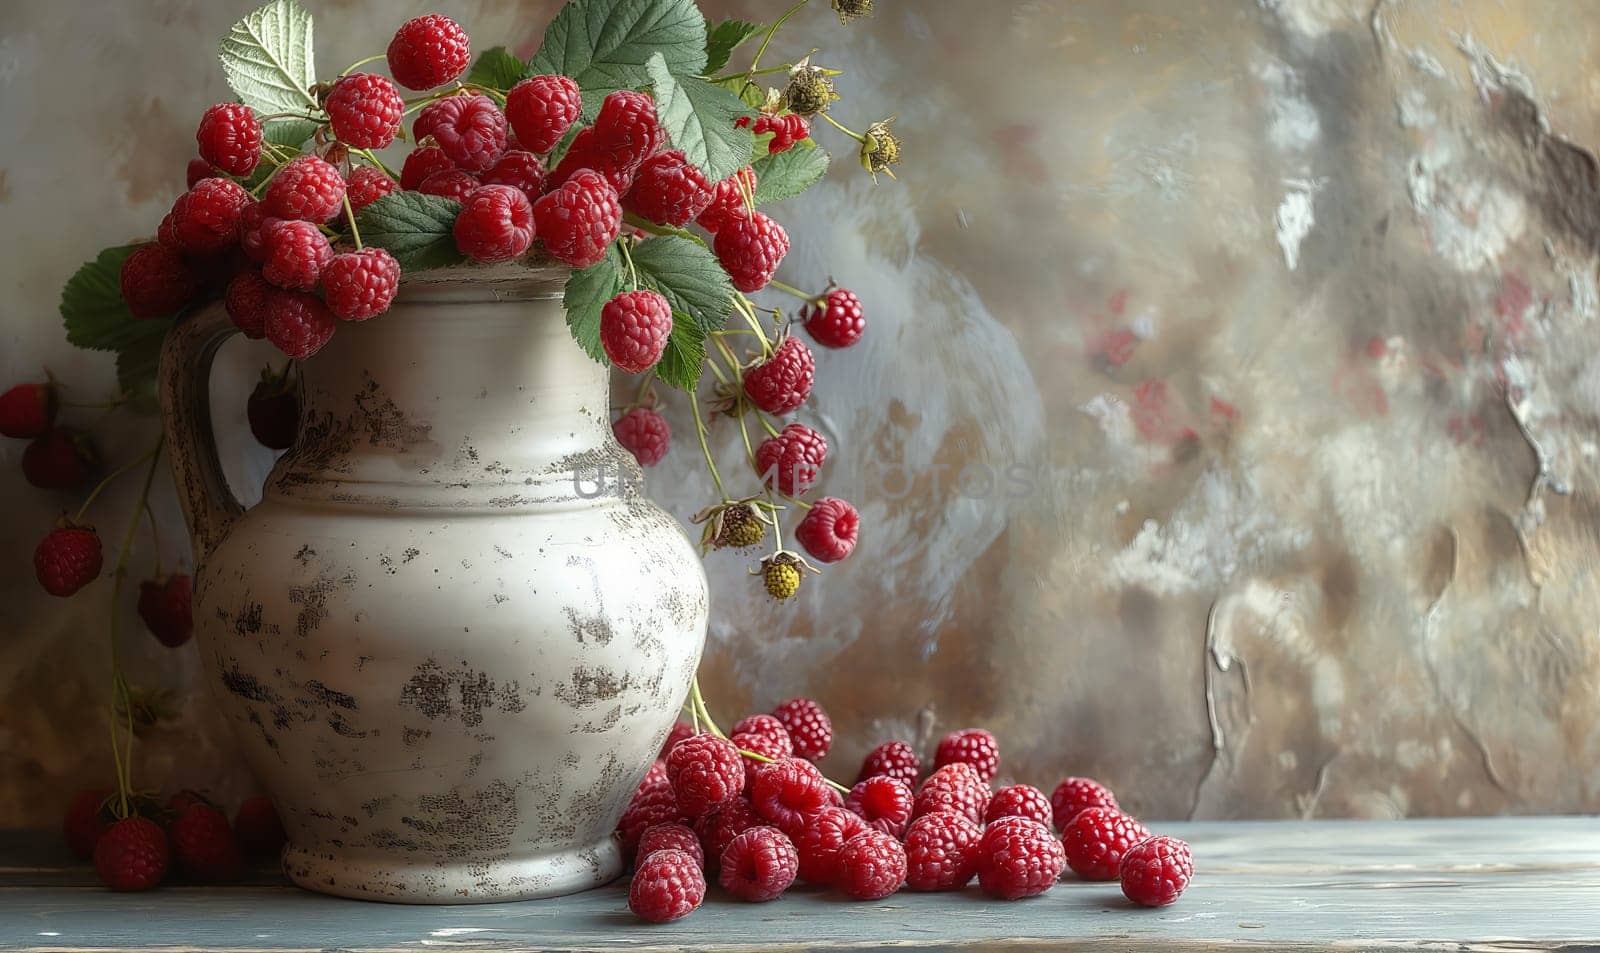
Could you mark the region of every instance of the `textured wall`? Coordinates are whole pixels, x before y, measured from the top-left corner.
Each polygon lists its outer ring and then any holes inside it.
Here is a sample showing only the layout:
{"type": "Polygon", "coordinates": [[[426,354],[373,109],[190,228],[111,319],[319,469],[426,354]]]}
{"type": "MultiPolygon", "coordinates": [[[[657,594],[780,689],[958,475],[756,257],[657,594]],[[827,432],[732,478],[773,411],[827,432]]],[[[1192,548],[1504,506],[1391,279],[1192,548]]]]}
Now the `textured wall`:
{"type": "MultiPolygon", "coordinates": [[[[1600,533],[1596,253],[1600,250],[1600,183],[1589,147],[1600,138],[1599,18],[1586,0],[1521,4],[1484,0],[1094,0],[993,4],[959,0],[878,0],[879,15],[844,30],[821,8],[799,18],[830,64],[848,69],[839,116],[858,126],[894,110],[910,156],[900,183],[872,187],[846,167],[785,218],[797,242],[783,277],[813,286],[830,274],[862,293],[872,322],[862,346],[819,358],[819,396],[804,418],[826,431],[838,461],[823,490],[860,503],[866,526],[856,555],[785,608],[764,601],[734,554],[712,556],[713,616],[706,689],[725,716],[805,691],[827,704],[842,732],[832,773],[848,776],[871,741],[982,723],[1002,734],[1010,774],[1046,785],[1068,771],[1099,775],[1150,816],[1360,816],[1600,809],[1600,533]]],[[[0,378],[17,379],[43,364],[90,392],[112,388],[109,361],[70,350],[53,315],[59,282],[97,248],[151,228],[179,185],[195,115],[226,95],[211,43],[249,3],[32,1],[11,5],[0,29],[0,212],[10,240],[0,263],[0,378]]],[[[31,542],[61,501],[25,486],[15,468],[19,444],[0,445],[0,629],[0,822],[53,819],[57,792],[104,774],[106,584],[70,603],[50,602],[28,579],[31,542]]],[[[145,744],[145,782],[245,789],[200,685],[194,649],[170,654],[137,634],[128,640],[137,677],[181,690],[183,719],[145,744]]],[[[316,2],[324,73],[371,51],[416,3],[316,2]]],[[[268,461],[241,436],[245,379],[266,353],[235,344],[218,405],[236,479],[257,482],[268,461]]],[[[440,3],[479,36],[532,42],[554,3],[440,3]]],[[[706,501],[695,455],[682,443],[652,475],[662,499],[684,517],[706,501]]],[[[114,453],[142,447],[150,430],[109,419],[98,430],[114,453]]],[[[749,0],[705,5],[760,20],[787,4],[749,0]]],[[[161,492],[168,560],[179,554],[170,489],[161,492]]],[[[100,521],[124,522],[115,499],[100,521]]]]}

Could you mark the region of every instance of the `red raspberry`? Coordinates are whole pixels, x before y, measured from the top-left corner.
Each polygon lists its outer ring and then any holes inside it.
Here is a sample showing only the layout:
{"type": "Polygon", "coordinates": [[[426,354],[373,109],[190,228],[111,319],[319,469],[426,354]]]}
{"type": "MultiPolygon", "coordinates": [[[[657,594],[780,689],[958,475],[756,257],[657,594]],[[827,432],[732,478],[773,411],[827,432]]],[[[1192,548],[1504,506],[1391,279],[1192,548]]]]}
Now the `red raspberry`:
{"type": "Polygon", "coordinates": [[[269,182],[262,201],[264,214],[277,218],[306,221],[320,224],[328,222],[341,212],[346,189],[345,182],[333,165],[316,156],[302,155],[289,161],[279,169],[269,182]]]}
{"type": "Polygon", "coordinates": [[[508,261],[523,255],[531,246],[535,232],[532,204],[520,189],[507,185],[486,185],[474,190],[463,202],[463,208],[455,222],[453,232],[456,245],[461,252],[476,261],[488,263],[508,261]]]}
{"type": "Polygon", "coordinates": [[[998,772],[1000,757],[997,741],[992,733],[983,729],[973,728],[960,730],[947,734],[937,745],[934,764],[936,768],[955,763],[966,763],[973,766],[984,783],[992,781],[998,772]]]}
{"type": "Polygon", "coordinates": [[[124,260],[120,273],[120,291],[133,317],[141,319],[163,317],[171,314],[194,300],[200,289],[196,275],[175,249],[156,243],[140,246],[124,260]]]}
{"type": "Polygon", "coordinates": [[[57,407],[53,382],[25,383],[17,385],[0,395],[0,433],[7,437],[29,439],[40,436],[49,430],[55,418],[57,407]]]}
{"type": "Polygon", "coordinates": [[[783,725],[792,740],[796,756],[815,761],[825,756],[830,748],[833,738],[832,722],[817,701],[804,697],[796,697],[784,701],[773,709],[772,714],[783,725]]]}
{"type": "Polygon", "coordinates": [[[191,806],[199,804],[208,804],[212,803],[206,796],[195,790],[186,788],[175,792],[168,798],[165,804],[166,810],[174,814],[180,814],[191,806]]]}
{"type": "Polygon", "coordinates": [[[1151,836],[1151,832],[1137,820],[1113,808],[1091,807],[1081,811],[1064,826],[1062,838],[1067,863],[1076,874],[1087,880],[1109,881],[1117,878],[1120,864],[1127,851],[1151,836]]]}
{"type": "Polygon", "coordinates": [[[203,115],[196,133],[200,156],[207,164],[231,175],[248,176],[259,162],[263,138],[263,127],[249,107],[236,103],[224,103],[210,107],[203,115]]]}
{"type": "Polygon", "coordinates": [[[1068,777],[1055,788],[1051,796],[1054,825],[1059,829],[1065,830],[1068,823],[1081,811],[1090,807],[1104,807],[1119,811],[1117,802],[1111,791],[1093,779],[1078,777],[1068,777]]]}
{"type": "Polygon", "coordinates": [[[758,408],[772,415],[784,415],[796,409],[809,397],[814,381],[815,361],[810,350],[798,337],[789,336],[782,341],[770,359],[746,373],[744,379],[744,392],[758,408]]]}
{"type": "Polygon", "coordinates": [[[581,111],[580,87],[570,78],[558,75],[540,75],[520,81],[507,92],[505,111],[508,120],[523,148],[541,154],[550,152],[566,133],[581,111]]]}
{"type": "Polygon", "coordinates": [[[809,137],[809,125],[803,117],[792,114],[782,116],[757,116],[752,126],[750,117],[740,117],[735,124],[741,128],[748,127],[757,135],[772,132],[774,137],[768,144],[768,154],[779,154],[787,151],[800,141],[809,137]]]}
{"type": "Polygon", "coordinates": [[[818,432],[805,425],[794,423],[785,426],[780,434],[768,438],[758,445],[755,455],[755,465],[763,483],[789,496],[804,494],[815,482],[820,468],[826,459],[828,448],[825,438],[818,432]]]}
{"type": "Polygon", "coordinates": [[[677,743],[692,736],[696,733],[692,725],[684,721],[680,720],[674,723],[661,747],[658,757],[663,759],[677,743]]]}
{"type": "Polygon", "coordinates": [[[1168,836],[1154,836],[1129,850],[1124,856],[1120,868],[1120,885],[1125,896],[1136,904],[1153,907],[1171,904],[1184,892],[1193,876],[1192,851],[1187,843],[1168,836]]]}
{"type": "Polygon", "coordinates": [[[249,268],[240,271],[228,284],[224,299],[225,309],[234,323],[248,339],[261,339],[264,335],[265,306],[273,287],[262,277],[259,269],[249,268]]]}
{"type": "Polygon", "coordinates": [[[908,784],[896,778],[880,775],[857,782],[845,800],[846,808],[859,816],[870,826],[896,837],[903,837],[912,818],[914,806],[914,795],[908,784]]]}
{"type": "MultiPolygon", "coordinates": [[[[603,168],[596,167],[596,171],[615,172],[630,184],[645,159],[664,148],[667,133],[658,120],[654,101],[645,94],[624,89],[613,92],[606,96],[593,124],[592,148],[602,157],[603,168]]],[[[619,193],[627,188],[619,186],[619,193]]]]}
{"type": "Polygon", "coordinates": [[[901,843],[892,836],[876,829],[868,829],[854,836],[841,847],[836,858],[837,874],[835,882],[841,891],[852,898],[863,900],[876,900],[893,894],[904,884],[907,872],[907,854],[901,843]]]}
{"type": "Polygon", "coordinates": [[[464,204],[468,197],[480,187],[481,183],[476,177],[458,170],[451,170],[431,175],[418,187],[417,191],[427,194],[448,198],[464,204]]]}
{"type": "Polygon", "coordinates": [[[264,324],[266,338],[284,354],[298,360],[308,358],[322,348],[334,333],[336,320],[321,299],[309,293],[290,291],[277,291],[268,299],[264,324]]]}
{"type": "Polygon", "coordinates": [[[629,886],[628,906],[634,914],[647,922],[658,923],[669,922],[686,916],[700,906],[704,899],[706,882],[698,862],[685,851],[673,849],[662,849],[652,853],[641,862],[629,886]]]}
{"type": "Polygon", "coordinates": [[[246,856],[277,858],[287,838],[272,801],[264,795],[255,795],[242,802],[234,817],[234,832],[241,849],[246,856]]]}
{"type": "Polygon", "coordinates": [[[678,822],[684,818],[677,806],[676,796],[669,781],[663,779],[647,786],[643,785],[635,794],[619,820],[616,830],[620,833],[625,858],[632,859],[644,832],[657,824],[678,822]]]}
{"type": "Polygon", "coordinates": [[[730,221],[747,216],[749,211],[746,201],[746,193],[753,194],[758,183],[758,176],[751,167],[747,166],[712,186],[712,198],[706,208],[695,220],[709,232],[716,233],[730,221]]]}
{"type": "Polygon", "coordinates": [[[984,823],[992,823],[1004,817],[1024,817],[1048,826],[1053,822],[1050,801],[1038,788],[1023,783],[998,789],[993,795],[985,812],[984,823]]]}
{"type": "Polygon", "coordinates": [[[892,740],[881,743],[869,752],[864,759],[858,775],[858,780],[881,775],[897,778],[910,785],[916,785],[920,772],[920,759],[910,744],[899,740],[892,740]]]}
{"type": "Polygon", "coordinates": [[[216,169],[203,158],[196,157],[190,160],[186,169],[186,188],[191,188],[200,181],[206,178],[214,177],[220,174],[220,170],[216,169]]]}
{"type": "Polygon", "coordinates": [[[799,857],[798,878],[813,884],[826,885],[833,883],[838,872],[836,863],[839,850],[848,840],[868,828],[861,818],[847,810],[834,807],[825,807],[808,817],[802,829],[797,832],[793,841],[799,857]]]}
{"type": "Polygon", "coordinates": [[[49,594],[60,597],[69,597],[97,578],[103,567],[103,555],[101,541],[93,528],[68,525],[53,529],[37,546],[33,557],[37,580],[49,594]]]}
{"type": "Polygon", "coordinates": [[[757,825],[735,836],[721,855],[719,882],[724,889],[738,898],[750,902],[765,902],[780,896],[796,879],[799,863],[798,853],[792,842],[777,828],[757,825]]]}
{"type": "Polygon", "coordinates": [[[478,172],[490,168],[506,149],[506,117],[488,96],[477,94],[466,94],[446,97],[431,104],[420,113],[413,126],[414,138],[419,141],[430,136],[459,169],[470,172],[478,172]]]}
{"type": "Polygon", "coordinates": [[[792,739],[784,724],[776,716],[768,714],[753,714],[742,719],[732,726],[729,735],[758,736],[764,744],[785,749],[784,758],[792,755],[792,739]]]}
{"type": "Polygon", "coordinates": [[[225,815],[210,804],[198,803],[189,806],[172,821],[168,831],[179,867],[188,877],[201,882],[222,882],[236,879],[243,872],[243,860],[225,815]]]}
{"type": "Polygon", "coordinates": [[[247,419],[253,436],[264,447],[277,450],[289,448],[296,440],[299,414],[299,401],[295,392],[285,386],[285,380],[267,370],[255,387],[247,401],[247,419]]]}
{"type": "Polygon", "coordinates": [[[95,869],[102,883],[114,891],[140,891],[156,887],[166,875],[170,861],[170,851],[167,833],[158,824],[144,817],[131,816],[113,823],[97,841],[93,856],[95,869]]]}
{"type": "Polygon", "coordinates": [[[398,183],[380,170],[367,166],[359,166],[352,169],[347,181],[347,195],[353,211],[358,213],[379,198],[392,193],[399,188],[398,183]]]}
{"type": "Polygon", "coordinates": [[[413,191],[419,190],[422,184],[433,175],[441,173],[458,171],[453,161],[436,145],[419,147],[407,155],[402,166],[400,182],[401,189],[413,191]]]}
{"type": "Polygon", "coordinates": [[[334,135],[341,141],[356,148],[375,149],[384,148],[393,142],[400,129],[404,104],[400,93],[389,79],[373,73],[354,73],[343,76],[335,82],[324,104],[334,135]]]}
{"type": "Polygon", "coordinates": [[[316,225],[306,221],[285,220],[275,223],[267,232],[263,241],[265,256],[261,271],[263,279],[280,288],[296,290],[309,290],[315,288],[325,267],[335,254],[329,242],[316,225]]]}
{"type": "Polygon", "coordinates": [[[770,282],[790,246],[790,240],[781,225],[763,213],[756,212],[748,217],[734,217],[717,232],[712,246],[716,256],[738,290],[749,293],[762,289],[770,282]]]}
{"type": "Polygon", "coordinates": [[[164,228],[163,244],[171,244],[177,251],[197,255],[205,255],[226,249],[238,240],[241,213],[251,200],[249,195],[237,182],[222,178],[206,178],[176,199],[164,228]]]}
{"type": "Polygon", "coordinates": [[[828,292],[823,306],[809,305],[802,311],[801,318],[807,331],[818,343],[831,348],[846,348],[857,342],[865,331],[864,313],[860,300],[853,291],[837,288],[828,292]]]}
{"type": "Polygon", "coordinates": [[[601,309],[600,338],[605,352],[615,366],[628,373],[640,373],[655,365],[662,355],[672,328],[671,304],[659,293],[647,289],[620,293],[613,298],[601,309]]]}
{"type": "MultiPolygon", "coordinates": [[[[742,751],[749,751],[773,761],[793,756],[792,746],[786,732],[780,734],[756,732],[741,732],[735,729],[730,735],[730,740],[742,751]]],[[[747,791],[753,787],[756,773],[764,763],[753,758],[744,757],[747,791]]]]}
{"type": "Polygon", "coordinates": [[[93,788],[79,791],[70,803],[63,820],[63,834],[69,848],[80,859],[91,858],[96,843],[101,835],[110,825],[112,817],[108,809],[108,800],[114,792],[106,788],[93,788]]]}
{"type": "Polygon", "coordinates": [[[697,867],[704,867],[704,855],[702,846],[695,832],[683,823],[671,822],[657,824],[650,827],[641,835],[635,856],[641,861],[657,850],[670,849],[680,850],[691,856],[697,867]]]}
{"type": "Polygon", "coordinates": [[[667,757],[668,776],[675,791],[679,810],[688,817],[699,817],[718,805],[736,798],[744,789],[744,770],[738,750],[729,742],[709,734],[700,734],[684,740],[674,747],[667,757]]]}
{"type": "Polygon", "coordinates": [[[1009,816],[988,827],[978,848],[978,879],[983,890],[994,897],[1011,900],[1039,895],[1050,889],[1058,880],[1066,864],[1062,846],[1047,826],[1025,818],[1009,816]]]}
{"type": "Polygon", "coordinates": [[[389,252],[382,248],[368,247],[356,251],[335,255],[322,271],[321,279],[326,303],[333,314],[343,320],[365,320],[387,311],[397,292],[401,274],[400,265],[389,252]]]}
{"type": "Polygon", "coordinates": [[[712,189],[703,172],[686,161],[683,151],[672,150],[655,154],[643,162],[630,189],[623,199],[624,209],[658,224],[683,227],[704,212],[712,198],[712,189]]]}
{"type": "Polygon", "coordinates": [[[166,647],[177,647],[186,643],[192,635],[192,580],[187,574],[177,573],[160,580],[147,580],[141,583],[137,606],[140,617],[151,633],[166,647]]]}
{"type": "Polygon", "coordinates": [[[24,450],[21,459],[21,468],[28,483],[37,488],[51,490],[69,490],[83,485],[95,471],[97,458],[88,436],[72,428],[56,427],[31,441],[24,450]]]}
{"type": "Polygon", "coordinates": [[[913,820],[905,835],[904,844],[907,855],[907,884],[911,889],[921,891],[942,891],[959,890],[971,880],[977,870],[982,829],[965,816],[950,811],[936,811],[913,820]]]}
{"type": "Polygon", "coordinates": [[[387,49],[387,65],[395,81],[412,90],[429,90],[454,80],[467,69],[471,60],[470,41],[465,31],[451,18],[438,14],[430,14],[407,20],[396,32],[387,49]]]}
{"type": "Polygon", "coordinates": [[[760,826],[763,822],[747,798],[741,797],[721,805],[695,821],[694,825],[701,842],[708,871],[715,871],[720,865],[720,858],[735,836],[753,827],[760,826]]]}
{"type": "Polygon", "coordinates": [[[634,456],[641,466],[652,466],[659,462],[668,452],[671,434],[670,427],[664,417],[653,409],[641,407],[631,410],[617,419],[613,424],[613,432],[618,442],[634,456]]]}
{"type": "Polygon", "coordinates": [[[785,144],[780,149],[772,149],[769,145],[769,152],[779,152],[786,151],[795,144],[810,138],[810,129],[809,124],[805,117],[795,114],[789,114],[779,118],[786,127],[781,137],[774,137],[775,145],[781,138],[785,144]]]}
{"type": "Polygon", "coordinates": [[[260,263],[265,257],[265,235],[272,225],[282,220],[266,215],[264,208],[260,202],[253,201],[241,212],[239,224],[240,246],[249,260],[260,263]]]}
{"type": "Polygon", "coordinates": [[[588,268],[602,260],[610,243],[620,234],[622,213],[616,190],[598,173],[586,171],[575,175],[556,190],[545,195],[533,207],[538,234],[553,257],[574,268],[588,268]]]}
{"type": "Polygon", "coordinates": [[[990,791],[971,764],[955,763],[938,768],[924,781],[915,798],[914,805],[914,817],[940,810],[953,811],[967,817],[975,823],[981,823],[990,798],[990,791]]]}
{"type": "Polygon", "coordinates": [[[525,150],[508,150],[487,170],[480,177],[480,181],[487,184],[496,184],[512,186],[520,189],[532,204],[542,195],[545,177],[544,166],[537,156],[525,150]]]}
{"type": "Polygon", "coordinates": [[[663,783],[669,783],[664,759],[658,758],[652,762],[640,784],[637,790],[642,790],[648,785],[663,783]]]}
{"type": "Polygon", "coordinates": [[[859,515],[854,506],[846,501],[832,497],[824,497],[816,502],[795,529],[796,537],[809,554],[818,561],[828,563],[839,561],[849,556],[856,545],[859,531],[859,515]]]}
{"type": "Polygon", "coordinates": [[[827,784],[818,770],[809,762],[791,756],[757,768],[750,798],[758,813],[781,829],[796,832],[803,829],[806,816],[834,803],[827,784]]]}

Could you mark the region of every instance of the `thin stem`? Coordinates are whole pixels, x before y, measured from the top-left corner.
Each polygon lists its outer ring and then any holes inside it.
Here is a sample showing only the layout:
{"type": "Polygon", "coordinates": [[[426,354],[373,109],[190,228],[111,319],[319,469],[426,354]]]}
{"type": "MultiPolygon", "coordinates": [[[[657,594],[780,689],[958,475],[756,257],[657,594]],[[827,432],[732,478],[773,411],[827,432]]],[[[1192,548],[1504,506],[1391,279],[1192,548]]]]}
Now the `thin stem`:
{"type": "Polygon", "coordinates": [[[155,515],[147,498],[142,508],[150,530],[151,542],[155,565],[155,574],[159,579],[163,574],[163,568],[161,552],[161,538],[155,515]]]}
{"type": "Polygon", "coordinates": [[[377,54],[359,60],[352,64],[339,74],[342,77],[348,75],[360,66],[380,60],[386,59],[386,54],[377,54]]]}
{"type": "Polygon", "coordinates": [[[709,471],[720,497],[726,497],[722,482],[708,445],[706,430],[702,417],[697,393],[691,393],[690,397],[696,428],[697,436],[709,471]]]}
{"type": "Polygon", "coordinates": [[[769,286],[775,289],[786,293],[810,303],[815,303],[820,300],[820,296],[808,293],[785,283],[774,279],[769,282],[769,286]]]}
{"type": "Polygon", "coordinates": [[[691,698],[708,730],[717,737],[726,739],[726,735],[718,726],[710,714],[703,697],[698,681],[698,673],[691,680],[691,698]]]}
{"type": "Polygon", "coordinates": [[[487,95],[496,100],[503,107],[507,100],[507,95],[503,92],[484,85],[472,83],[464,83],[464,88],[473,90],[487,95]]]}
{"type": "Polygon", "coordinates": [[[818,114],[837,129],[859,142],[865,142],[865,136],[851,130],[844,126],[824,112],[818,114]]]}
{"type": "Polygon", "coordinates": [[[159,440],[154,446],[143,454],[113,471],[103,478],[92,490],[73,517],[74,522],[80,521],[90,506],[107,487],[118,478],[128,472],[146,463],[162,447],[159,440]]]}
{"type": "Polygon", "coordinates": [[[626,223],[647,233],[659,236],[674,236],[693,241],[703,246],[707,246],[705,240],[699,236],[684,229],[667,226],[659,225],[632,213],[625,213],[624,219],[626,223]]]}
{"type": "Polygon", "coordinates": [[[84,403],[61,400],[58,401],[58,405],[64,408],[88,410],[112,410],[126,403],[127,397],[119,397],[108,401],[102,402],[84,403]]]}
{"type": "Polygon", "coordinates": [[[721,83],[740,78],[746,78],[788,71],[792,69],[792,63],[783,65],[727,74],[710,79],[709,82],[716,83],[721,83]]]}
{"type": "Polygon", "coordinates": [[[113,686],[112,718],[113,728],[113,753],[118,775],[119,817],[126,817],[128,813],[128,795],[131,788],[131,768],[133,739],[132,722],[132,707],[126,682],[121,673],[118,632],[120,597],[134,538],[148,502],[150,490],[156,473],[160,450],[164,442],[164,435],[147,455],[149,464],[141,491],[139,503],[124,535],[114,573],[113,590],[111,606],[110,634],[113,686]],[[116,733],[116,706],[120,700],[128,721],[126,746],[120,753],[116,733]]]}
{"type": "Polygon", "coordinates": [[[351,151],[362,156],[391,178],[398,179],[398,175],[383,163],[381,159],[374,154],[371,150],[365,149],[355,149],[351,151]]]}
{"type": "Polygon", "coordinates": [[[778,29],[792,16],[808,4],[810,0],[801,0],[781,16],[768,30],[753,59],[745,75],[747,79],[754,75],[761,59],[778,29]]]}
{"type": "Polygon", "coordinates": [[[619,239],[617,245],[627,265],[632,289],[637,291],[639,287],[636,269],[628,247],[629,243],[626,239],[619,239]]]}
{"type": "Polygon", "coordinates": [[[636,393],[634,404],[642,406],[651,385],[656,377],[656,371],[655,367],[651,367],[644,372],[641,376],[639,387],[636,393]]]}
{"type": "Polygon", "coordinates": [[[363,247],[363,243],[358,228],[356,224],[354,212],[347,193],[342,198],[343,207],[345,214],[356,250],[360,251],[363,247]]]}

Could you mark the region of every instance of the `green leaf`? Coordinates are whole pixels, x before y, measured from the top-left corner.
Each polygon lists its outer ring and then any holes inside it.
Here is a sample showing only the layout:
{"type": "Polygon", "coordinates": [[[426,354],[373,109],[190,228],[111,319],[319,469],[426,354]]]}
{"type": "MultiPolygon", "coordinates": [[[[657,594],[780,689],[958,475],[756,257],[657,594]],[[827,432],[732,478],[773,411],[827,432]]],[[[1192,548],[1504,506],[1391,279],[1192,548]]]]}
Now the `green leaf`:
{"type": "Polygon", "coordinates": [[[316,82],[313,47],[313,23],[311,15],[294,0],[271,0],[234,24],[219,45],[219,55],[228,82],[243,103],[262,114],[315,111],[319,108],[309,89],[316,82]]]}
{"type": "Polygon", "coordinates": [[[609,363],[600,341],[600,322],[602,309],[609,300],[622,290],[623,273],[619,256],[614,245],[608,249],[606,257],[596,265],[572,273],[565,287],[563,302],[570,331],[577,342],[592,359],[603,364],[609,363]]]}
{"type": "Polygon", "coordinates": [[[139,323],[152,326],[150,332],[131,342],[118,353],[116,364],[119,386],[123,395],[128,398],[134,408],[143,412],[151,412],[159,406],[156,400],[156,380],[161,350],[166,333],[173,324],[173,319],[158,319],[139,323]]]}
{"type": "Polygon", "coordinates": [[[316,120],[289,118],[266,121],[263,125],[263,139],[274,144],[297,150],[313,135],[319,124],[316,120]]]}
{"type": "Polygon", "coordinates": [[[497,46],[486,50],[477,57],[466,79],[468,83],[476,84],[503,91],[508,90],[523,78],[526,66],[503,46],[497,46]]]}
{"type": "Polygon", "coordinates": [[[752,198],[757,205],[783,200],[800,194],[820,179],[826,173],[831,157],[821,149],[796,147],[779,154],[762,156],[752,164],[759,180],[752,198]]]}
{"type": "Polygon", "coordinates": [[[120,292],[120,271],[124,261],[140,245],[129,245],[104,249],[95,260],[82,265],[63,287],[60,303],[60,312],[66,327],[68,341],[76,346],[89,349],[119,351],[144,338],[152,336],[159,338],[164,333],[167,322],[159,320],[141,320],[134,317],[125,304],[120,292]]]}
{"type": "Polygon", "coordinates": [[[706,331],[721,329],[730,310],[733,290],[727,274],[709,250],[696,242],[676,236],[659,236],[643,241],[630,252],[641,286],[657,291],[667,298],[674,312],[684,312],[692,318],[703,336],[706,331]]]}
{"type": "Polygon", "coordinates": [[[357,216],[356,224],[364,243],[384,248],[391,252],[404,270],[422,270],[455,264],[465,260],[454,243],[453,226],[461,210],[461,204],[451,199],[409,191],[400,191],[381,197],[364,208],[357,216]]]}
{"type": "Polygon", "coordinates": [[[750,162],[753,150],[753,137],[749,129],[735,127],[735,120],[751,114],[738,96],[730,91],[699,78],[673,76],[663,56],[654,54],[647,65],[656,101],[657,114],[673,146],[683,151],[688,162],[702,169],[711,181],[720,181],[750,162]]]}
{"type": "Polygon", "coordinates": [[[703,71],[705,75],[715,74],[726,66],[734,50],[756,33],[763,29],[763,25],[735,19],[729,19],[721,22],[708,30],[706,45],[706,63],[703,71]]]}
{"type": "Polygon", "coordinates": [[[687,391],[692,391],[696,385],[704,367],[706,334],[690,316],[674,310],[672,329],[662,355],[656,367],[657,377],[670,386],[687,391]]]}
{"type": "Polygon", "coordinates": [[[682,75],[700,74],[706,63],[706,23],[692,0],[572,0],[556,15],[545,32],[541,47],[528,66],[528,75],[558,73],[574,79],[585,92],[606,92],[643,85],[649,80],[645,65],[652,54],[659,52],[672,72],[682,75]]]}

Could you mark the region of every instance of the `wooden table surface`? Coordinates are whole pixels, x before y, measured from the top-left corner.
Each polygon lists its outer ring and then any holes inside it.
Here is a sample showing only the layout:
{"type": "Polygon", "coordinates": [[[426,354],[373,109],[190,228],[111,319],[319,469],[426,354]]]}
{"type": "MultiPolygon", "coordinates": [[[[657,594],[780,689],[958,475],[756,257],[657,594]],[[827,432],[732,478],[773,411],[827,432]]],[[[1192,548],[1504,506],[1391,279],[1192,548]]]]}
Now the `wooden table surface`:
{"type": "Polygon", "coordinates": [[[1220,822],[1158,825],[1194,845],[1197,878],[1177,904],[1160,910],[1138,910],[1123,900],[1116,886],[1067,880],[1041,898],[1009,903],[987,899],[974,888],[957,894],[898,894],[877,903],[858,903],[812,888],[798,888],[771,904],[740,904],[713,888],[703,908],[677,924],[642,925],[627,912],[625,888],[614,886],[556,900],[457,907],[399,906],[331,898],[301,891],[268,872],[243,885],[171,888],[123,896],[97,887],[91,869],[70,860],[54,833],[0,833],[0,950],[442,951],[699,950],[1134,950],[1187,951],[1249,946],[1273,950],[1491,950],[1600,949],[1600,819],[1567,817],[1386,822],[1220,822]]]}

